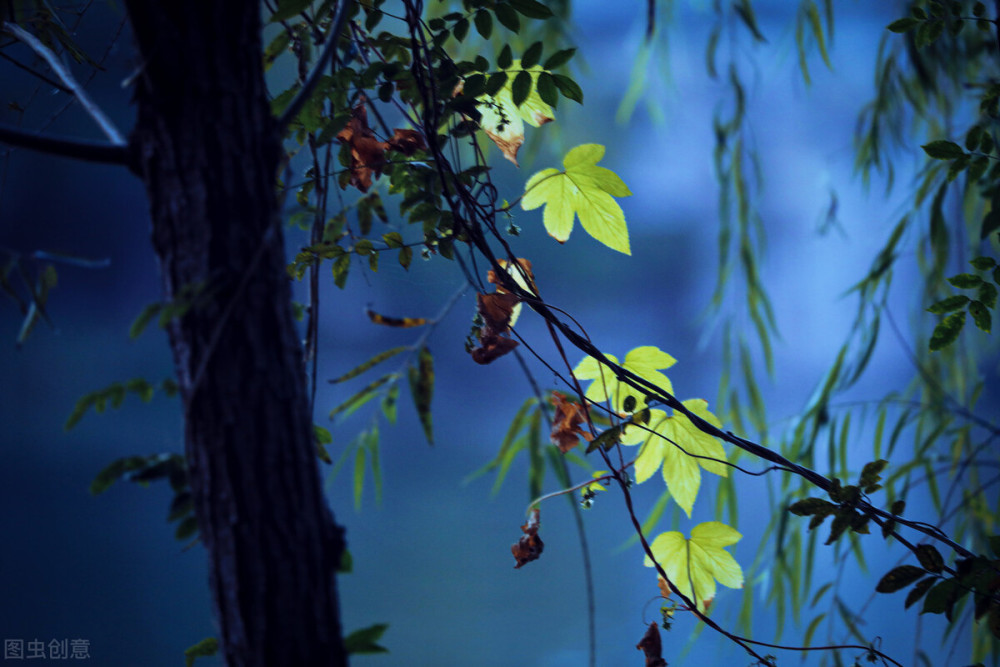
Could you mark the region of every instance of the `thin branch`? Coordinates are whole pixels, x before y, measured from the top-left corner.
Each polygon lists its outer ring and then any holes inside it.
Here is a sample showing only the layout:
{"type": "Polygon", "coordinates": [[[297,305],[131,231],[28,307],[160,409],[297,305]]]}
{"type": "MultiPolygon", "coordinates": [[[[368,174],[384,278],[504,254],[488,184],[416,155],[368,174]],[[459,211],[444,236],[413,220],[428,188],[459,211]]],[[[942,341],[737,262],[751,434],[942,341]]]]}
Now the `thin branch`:
{"type": "Polygon", "coordinates": [[[24,148],[58,156],[108,164],[127,165],[129,161],[129,154],[126,146],[31,133],[0,123],[0,142],[15,147],[24,148]]]}
{"type": "Polygon", "coordinates": [[[339,40],[339,36],[345,22],[349,7],[353,4],[354,0],[341,0],[330,29],[327,35],[327,42],[312,70],[300,90],[292,100],[278,119],[279,130],[282,134],[297,116],[314,91],[320,80],[324,69],[336,50],[336,46],[339,40]]]}
{"type": "Polygon", "coordinates": [[[23,42],[44,59],[63,84],[72,91],[85,110],[97,124],[114,146],[123,146],[127,143],[124,137],[112,122],[94,102],[52,50],[47,47],[33,35],[14,23],[4,22],[2,28],[8,33],[23,42]]]}
{"type": "Polygon", "coordinates": [[[61,83],[50,78],[30,67],[9,56],[0,50],[0,58],[4,59],[16,67],[26,72],[47,84],[67,94],[71,94],[73,92],[61,83]]]}

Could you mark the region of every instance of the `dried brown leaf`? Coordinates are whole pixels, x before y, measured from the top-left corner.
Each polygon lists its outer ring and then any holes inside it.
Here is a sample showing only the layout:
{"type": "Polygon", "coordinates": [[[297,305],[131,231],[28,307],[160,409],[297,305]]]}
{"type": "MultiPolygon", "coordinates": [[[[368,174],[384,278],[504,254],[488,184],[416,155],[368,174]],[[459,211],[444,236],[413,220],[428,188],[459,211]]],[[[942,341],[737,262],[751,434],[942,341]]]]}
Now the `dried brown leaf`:
{"type": "Polygon", "coordinates": [[[538,534],[540,526],[540,512],[539,508],[533,508],[528,519],[521,527],[523,534],[517,543],[511,546],[511,550],[517,562],[515,569],[519,568],[527,563],[538,559],[543,551],[544,545],[538,534]]]}

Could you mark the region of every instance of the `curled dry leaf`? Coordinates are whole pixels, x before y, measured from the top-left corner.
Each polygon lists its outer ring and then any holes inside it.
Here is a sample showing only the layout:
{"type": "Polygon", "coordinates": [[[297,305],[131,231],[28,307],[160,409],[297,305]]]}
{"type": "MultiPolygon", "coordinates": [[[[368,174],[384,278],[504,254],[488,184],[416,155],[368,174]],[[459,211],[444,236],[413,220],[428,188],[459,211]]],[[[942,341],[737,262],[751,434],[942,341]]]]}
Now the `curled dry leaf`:
{"type": "Polygon", "coordinates": [[[662,577],[658,577],[658,587],[662,597],[666,599],[670,597],[672,591],[669,585],[666,580],[662,577]]]}
{"type": "MultiPolygon", "coordinates": [[[[521,308],[520,299],[503,286],[495,271],[491,269],[487,275],[488,282],[498,285],[495,293],[477,295],[477,310],[484,323],[477,333],[479,345],[471,350],[472,359],[480,364],[487,364],[511,351],[518,346],[518,342],[509,337],[510,330],[516,321],[521,308]]],[[[533,294],[537,294],[530,261],[523,258],[517,258],[517,266],[502,259],[498,263],[522,289],[533,294]]]]}
{"type": "Polygon", "coordinates": [[[592,435],[581,428],[582,424],[586,422],[586,417],[581,404],[569,401],[561,392],[553,391],[550,400],[556,411],[554,417],[550,439],[564,454],[578,445],[580,436],[589,442],[593,439],[592,435]]]}
{"type": "Polygon", "coordinates": [[[384,142],[377,139],[367,122],[367,98],[362,98],[358,105],[352,109],[351,117],[346,127],[337,134],[337,139],[350,147],[350,161],[349,168],[351,176],[349,184],[365,193],[371,186],[374,178],[378,177],[386,163],[385,152],[392,149],[409,157],[426,146],[422,136],[417,130],[395,128],[393,137],[384,142]]]}
{"type": "Polygon", "coordinates": [[[409,328],[421,326],[429,321],[425,318],[417,318],[405,317],[401,318],[386,316],[378,313],[369,308],[365,312],[373,323],[391,327],[404,328],[409,328]]]}
{"type": "MultiPolygon", "coordinates": [[[[537,294],[537,288],[535,284],[530,260],[523,258],[516,258],[516,263],[521,268],[519,269],[512,263],[502,259],[498,260],[498,264],[510,275],[517,285],[526,291],[537,294]]],[[[489,283],[498,285],[497,291],[501,293],[506,293],[509,291],[504,288],[495,271],[491,268],[487,274],[487,279],[489,283]]]]}
{"type": "Polygon", "coordinates": [[[506,354],[518,346],[518,342],[508,336],[512,312],[519,300],[514,294],[500,292],[489,294],[477,294],[477,310],[484,322],[478,333],[479,339],[479,345],[471,350],[471,356],[476,363],[487,364],[506,354]]]}
{"type": "Polygon", "coordinates": [[[667,667],[667,663],[662,657],[662,646],[659,631],[657,624],[653,621],[649,626],[636,648],[643,651],[645,656],[645,663],[646,667],[667,667]]]}
{"type": "Polygon", "coordinates": [[[540,512],[539,508],[533,508],[528,519],[521,527],[523,534],[517,543],[511,546],[511,550],[517,562],[515,569],[519,568],[527,563],[538,559],[543,551],[544,545],[538,534],[540,526],[540,512]]]}
{"type": "Polygon", "coordinates": [[[337,139],[349,146],[351,155],[349,168],[351,174],[350,185],[356,187],[362,192],[366,192],[372,185],[373,177],[378,177],[385,162],[384,154],[387,147],[386,143],[376,139],[374,133],[369,127],[367,121],[367,109],[364,99],[358,105],[353,108],[350,119],[346,127],[337,134],[337,139]]]}
{"type": "Polygon", "coordinates": [[[389,150],[394,150],[406,156],[412,156],[419,150],[426,148],[422,135],[417,130],[395,128],[393,137],[386,142],[389,150]]]}

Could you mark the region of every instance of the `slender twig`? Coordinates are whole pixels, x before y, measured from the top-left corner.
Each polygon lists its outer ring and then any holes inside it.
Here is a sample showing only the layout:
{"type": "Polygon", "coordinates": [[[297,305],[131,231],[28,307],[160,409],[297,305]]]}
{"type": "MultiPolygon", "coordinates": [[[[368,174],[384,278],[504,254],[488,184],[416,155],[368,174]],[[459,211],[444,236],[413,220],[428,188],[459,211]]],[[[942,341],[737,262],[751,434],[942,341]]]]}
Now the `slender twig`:
{"type": "Polygon", "coordinates": [[[0,142],[13,147],[23,148],[58,156],[106,164],[128,165],[129,155],[126,146],[100,142],[96,142],[55,136],[30,133],[18,128],[0,124],[0,142]]]}
{"type": "Polygon", "coordinates": [[[615,474],[608,473],[573,485],[569,487],[545,494],[534,499],[530,502],[526,509],[525,514],[530,515],[532,510],[536,508],[542,503],[551,499],[573,493],[594,483],[608,482],[615,479],[615,474]]]}
{"type": "Polygon", "coordinates": [[[2,51],[0,51],[0,57],[20,69],[28,73],[32,76],[53,87],[65,93],[69,94],[73,93],[70,89],[61,83],[22,63],[11,57],[2,51]]]}
{"type": "Polygon", "coordinates": [[[97,124],[114,146],[124,146],[127,142],[122,134],[90,97],[82,86],[80,86],[71,73],[58,58],[55,53],[34,36],[17,25],[9,22],[4,22],[2,27],[5,31],[26,44],[38,55],[43,58],[62,83],[69,88],[85,110],[97,124]]]}

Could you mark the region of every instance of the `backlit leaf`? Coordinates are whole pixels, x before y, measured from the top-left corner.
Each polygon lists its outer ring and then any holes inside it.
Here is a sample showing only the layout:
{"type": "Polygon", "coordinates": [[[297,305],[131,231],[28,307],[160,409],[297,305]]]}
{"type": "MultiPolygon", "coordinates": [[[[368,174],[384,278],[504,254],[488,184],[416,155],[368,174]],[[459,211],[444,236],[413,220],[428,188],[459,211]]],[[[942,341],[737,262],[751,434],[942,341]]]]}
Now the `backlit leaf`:
{"type": "MultiPolygon", "coordinates": [[[[622,444],[629,445],[644,443],[635,464],[636,482],[641,483],[649,479],[656,470],[662,468],[662,476],[672,496],[689,517],[700,487],[701,469],[724,477],[728,476],[725,451],[718,440],[697,428],[685,415],[676,412],[669,418],[664,410],[649,410],[649,421],[651,431],[631,426],[622,438],[622,444]]],[[[682,402],[684,406],[697,416],[718,427],[721,423],[707,408],[707,402],[701,399],[690,399],[682,402]]]]}
{"type": "MultiPolygon", "coordinates": [[[[731,554],[724,549],[740,540],[742,536],[734,529],[720,522],[711,521],[699,524],[692,531],[690,538],[686,538],[679,532],[673,531],[658,535],[651,545],[651,550],[671,581],[676,590],[697,603],[703,610],[707,610],[715,595],[717,583],[730,588],[742,588],[744,580],[742,570],[731,554]]],[[[645,562],[646,567],[652,567],[653,563],[647,555],[645,562]]]]}
{"type": "Polygon", "coordinates": [[[481,114],[479,125],[501,150],[505,157],[516,165],[518,152],[524,141],[524,124],[539,127],[554,120],[554,112],[551,106],[544,101],[538,91],[538,78],[544,71],[540,66],[522,67],[521,60],[513,60],[505,67],[501,65],[502,71],[491,75],[485,86],[486,94],[477,97],[478,104],[477,109],[481,114]]]}
{"type": "Polygon", "coordinates": [[[583,144],[570,150],[564,158],[562,171],[551,168],[536,173],[526,183],[522,206],[526,211],[545,206],[543,220],[547,232],[562,244],[569,238],[577,216],[587,233],[609,247],[625,254],[630,254],[629,238],[624,214],[614,198],[632,195],[623,181],[611,170],[596,165],[606,152],[604,146],[597,144],[583,144]]]}

